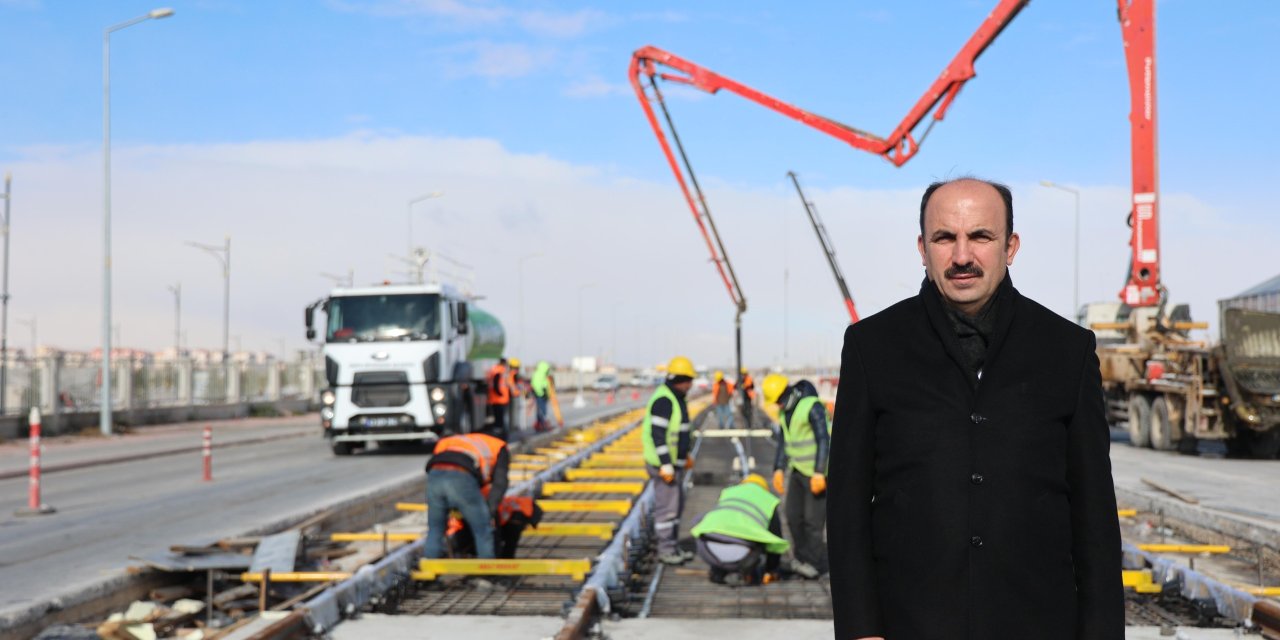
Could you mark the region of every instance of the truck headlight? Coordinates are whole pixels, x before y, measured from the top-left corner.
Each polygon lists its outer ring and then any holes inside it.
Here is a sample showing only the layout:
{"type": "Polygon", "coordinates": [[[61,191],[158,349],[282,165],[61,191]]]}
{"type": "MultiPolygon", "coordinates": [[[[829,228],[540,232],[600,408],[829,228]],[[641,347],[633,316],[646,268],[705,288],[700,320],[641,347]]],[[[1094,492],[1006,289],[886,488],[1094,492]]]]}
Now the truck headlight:
{"type": "Polygon", "coordinates": [[[321,399],[323,405],[330,406],[334,405],[336,401],[336,397],[335,393],[331,390],[326,389],[326,390],[322,392],[321,399]]]}
{"type": "Polygon", "coordinates": [[[431,401],[438,403],[443,401],[445,398],[445,392],[443,388],[439,387],[433,387],[430,392],[430,397],[431,401]]]}
{"type": "Polygon", "coordinates": [[[328,407],[326,407],[321,410],[320,415],[323,421],[329,421],[333,420],[335,413],[333,409],[328,407]]]}
{"type": "Polygon", "coordinates": [[[438,416],[442,416],[446,413],[447,409],[446,405],[442,404],[434,404],[433,407],[433,412],[438,416]]]}

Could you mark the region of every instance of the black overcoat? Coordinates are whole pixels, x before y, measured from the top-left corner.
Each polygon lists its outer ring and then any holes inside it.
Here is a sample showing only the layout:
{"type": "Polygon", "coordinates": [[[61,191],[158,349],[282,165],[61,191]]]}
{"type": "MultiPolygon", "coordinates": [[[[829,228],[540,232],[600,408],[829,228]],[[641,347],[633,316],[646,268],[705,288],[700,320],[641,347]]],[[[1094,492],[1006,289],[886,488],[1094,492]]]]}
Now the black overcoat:
{"type": "Polygon", "coordinates": [[[980,378],[966,372],[955,335],[933,282],[925,280],[921,293],[849,327],[845,334],[829,465],[828,535],[836,640],[882,635],[888,640],[1123,640],[1124,631],[1120,540],[1099,371],[1093,334],[1017,293],[1007,275],[997,298],[996,321],[980,378]]]}

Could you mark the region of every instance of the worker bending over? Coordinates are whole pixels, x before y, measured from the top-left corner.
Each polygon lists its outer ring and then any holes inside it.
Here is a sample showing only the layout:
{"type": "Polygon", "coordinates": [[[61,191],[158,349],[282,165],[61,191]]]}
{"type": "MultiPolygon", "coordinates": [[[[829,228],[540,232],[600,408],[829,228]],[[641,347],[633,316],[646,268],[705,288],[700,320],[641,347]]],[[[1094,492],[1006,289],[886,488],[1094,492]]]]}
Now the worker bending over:
{"type": "Polygon", "coordinates": [[[692,559],[693,553],[681,553],[677,548],[679,520],[684,506],[684,499],[682,483],[684,471],[693,466],[693,458],[689,456],[690,440],[690,422],[685,399],[696,373],[690,359],[678,355],[670,361],[665,382],[657,387],[649,401],[642,427],[643,456],[648,474],[654,485],[654,499],[653,512],[659,561],[671,565],[682,564],[692,559]]]}
{"type": "Polygon", "coordinates": [[[502,357],[488,372],[486,376],[486,384],[488,389],[487,398],[489,410],[492,420],[492,433],[504,441],[508,439],[507,420],[512,393],[511,380],[507,359],[502,357]]]}
{"type": "Polygon", "coordinates": [[[815,386],[807,380],[800,380],[790,386],[787,376],[770,373],[762,383],[765,402],[778,404],[780,434],[783,441],[777,449],[772,483],[776,492],[786,494],[785,512],[795,549],[792,571],[806,578],[815,578],[828,571],[824,533],[826,522],[826,472],[830,448],[830,432],[826,409],[820,400],[815,386]],[[791,471],[789,483],[784,482],[787,468],[791,471]]]}
{"type": "Polygon", "coordinates": [[[487,431],[445,437],[438,441],[426,466],[427,478],[426,496],[428,524],[424,556],[430,559],[443,557],[445,537],[450,511],[457,510],[474,536],[477,558],[490,559],[495,557],[493,516],[507,491],[510,454],[505,442],[487,431]]]}
{"type": "Polygon", "coordinates": [[[782,529],[778,511],[779,499],[769,492],[764,478],[757,474],[750,474],[739,484],[724,489],[720,494],[716,506],[704,515],[691,531],[696,540],[698,555],[710,566],[709,578],[714,583],[735,585],[752,584],[767,584],[776,579],[781,557],[789,548],[789,543],[781,537],[782,529]]]}

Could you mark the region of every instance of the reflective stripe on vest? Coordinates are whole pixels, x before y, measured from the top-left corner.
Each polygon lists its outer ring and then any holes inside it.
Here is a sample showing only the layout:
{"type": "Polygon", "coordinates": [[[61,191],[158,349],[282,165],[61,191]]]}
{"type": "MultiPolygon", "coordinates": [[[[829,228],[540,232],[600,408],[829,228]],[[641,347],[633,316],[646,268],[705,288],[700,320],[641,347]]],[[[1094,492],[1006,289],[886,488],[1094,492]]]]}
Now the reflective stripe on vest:
{"type": "Polygon", "coordinates": [[[678,449],[679,433],[683,420],[679,402],[674,393],[666,384],[660,384],[648,402],[642,428],[643,456],[646,463],[656,467],[662,464],[656,447],[653,442],[652,431],[652,407],[659,398],[665,398],[669,400],[672,406],[672,414],[666,425],[658,425],[667,428],[665,444],[670,458],[675,461],[678,449]]]}
{"type": "Polygon", "coordinates": [[[815,396],[807,396],[799,401],[793,411],[786,416],[784,433],[785,441],[785,452],[790,461],[791,468],[806,476],[812,476],[815,472],[817,445],[812,427],[809,422],[809,415],[812,408],[820,399],[815,396]]]}
{"type": "Polygon", "coordinates": [[[790,546],[786,540],[768,530],[780,500],[767,491],[753,484],[740,484],[723,490],[715,508],[708,512],[690,532],[696,537],[706,534],[717,534],[764,545],[768,553],[785,553],[790,546]]]}

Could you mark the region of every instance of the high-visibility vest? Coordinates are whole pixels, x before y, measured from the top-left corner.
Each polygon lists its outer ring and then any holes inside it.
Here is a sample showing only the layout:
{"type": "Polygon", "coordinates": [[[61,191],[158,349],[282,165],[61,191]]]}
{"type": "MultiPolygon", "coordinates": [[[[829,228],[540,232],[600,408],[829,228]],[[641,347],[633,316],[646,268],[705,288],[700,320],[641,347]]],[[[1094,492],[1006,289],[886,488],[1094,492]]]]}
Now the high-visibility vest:
{"type": "Polygon", "coordinates": [[[764,545],[767,553],[784,554],[789,548],[788,541],[769,531],[769,526],[780,500],[765,489],[750,483],[743,483],[725,489],[721,492],[716,506],[690,531],[695,538],[707,534],[717,534],[764,545]]]}
{"type": "Polygon", "coordinates": [[[718,401],[720,396],[721,389],[723,388],[726,394],[731,398],[734,391],[734,387],[733,383],[727,380],[721,380],[714,383],[712,393],[712,397],[713,401],[718,401]]]}
{"type": "Polygon", "coordinates": [[[646,463],[652,466],[662,466],[652,435],[652,407],[659,398],[665,398],[669,400],[672,406],[672,414],[666,427],[666,445],[669,450],[669,457],[675,461],[678,448],[679,430],[682,423],[682,415],[679,402],[674,393],[666,384],[660,384],[649,400],[642,428],[643,456],[646,463]]]}
{"type": "Polygon", "coordinates": [[[510,400],[511,391],[508,378],[508,371],[505,365],[500,363],[493,366],[488,373],[488,403],[492,405],[502,405],[509,404],[510,400]]]}
{"type": "Polygon", "coordinates": [[[754,400],[756,395],[755,391],[754,382],[750,374],[746,374],[743,379],[742,384],[742,388],[746,393],[750,400],[754,400]]]}
{"type": "Polygon", "coordinates": [[[486,434],[478,433],[471,433],[446,437],[439,440],[434,448],[433,455],[427,466],[428,472],[435,464],[452,464],[466,469],[475,475],[486,495],[493,478],[494,469],[499,455],[506,444],[503,440],[486,434]]]}
{"type": "MultiPolygon", "coordinates": [[[[806,476],[814,476],[817,450],[817,445],[813,429],[809,421],[810,410],[820,399],[816,396],[808,396],[801,399],[790,414],[782,413],[785,452],[789,459],[791,468],[806,476]]],[[[830,433],[830,424],[828,423],[828,433],[830,433]]],[[[824,475],[827,469],[823,469],[824,475]]]]}
{"type": "Polygon", "coordinates": [[[547,397],[550,383],[550,378],[549,374],[550,368],[549,364],[545,362],[540,362],[534,372],[530,382],[531,389],[535,395],[541,398],[547,397]]]}

